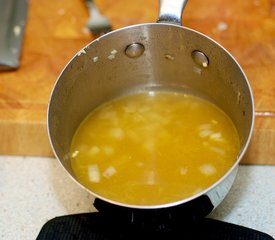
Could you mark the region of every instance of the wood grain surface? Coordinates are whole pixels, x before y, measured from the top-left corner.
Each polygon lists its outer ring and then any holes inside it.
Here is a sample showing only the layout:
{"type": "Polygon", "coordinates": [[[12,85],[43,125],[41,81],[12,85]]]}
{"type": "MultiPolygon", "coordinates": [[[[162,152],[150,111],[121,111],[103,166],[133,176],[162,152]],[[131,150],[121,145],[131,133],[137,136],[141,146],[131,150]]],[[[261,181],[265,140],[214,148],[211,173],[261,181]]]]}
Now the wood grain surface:
{"type": "MultiPolygon", "coordinates": [[[[1,136],[0,149],[0,154],[52,156],[52,152],[48,139],[46,127],[46,117],[48,101],[55,81],[65,65],[76,52],[95,38],[84,28],[88,17],[88,13],[83,0],[60,0],[56,1],[40,0],[30,0],[28,16],[20,62],[20,68],[15,71],[0,73],[0,132],[1,136]]],[[[256,115],[254,132],[249,149],[242,163],[275,164],[275,74],[274,70],[275,56],[275,0],[203,0],[189,0],[183,14],[183,25],[199,31],[214,39],[226,48],[238,61],[244,70],[251,84],[255,101],[256,115]]],[[[111,20],[115,29],[138,23],[155,22],[158,15],[158,0],[140,0],[136,1],[116,0],[97,0],[96,2],[101,12],[111,20]]]]}

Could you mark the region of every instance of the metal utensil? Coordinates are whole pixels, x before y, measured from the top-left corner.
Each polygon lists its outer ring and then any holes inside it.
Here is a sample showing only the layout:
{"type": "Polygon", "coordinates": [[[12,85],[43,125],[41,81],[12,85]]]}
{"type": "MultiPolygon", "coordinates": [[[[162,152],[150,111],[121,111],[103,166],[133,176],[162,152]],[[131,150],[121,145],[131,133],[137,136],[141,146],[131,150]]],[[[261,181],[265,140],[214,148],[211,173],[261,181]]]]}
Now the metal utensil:
{"type": "Polygon", "coordinates": [[[28,6],[28,0],[0,0],[0,71],[13,70],[17,69],[19,66],[19,60],[21,52],[22,43],[26,21],[28,6]]]}
{"type": "Polygon", "coordinates": [[[103,34],[108,32],[111,31],[112,27],[112,25],[108,18],[102,15],[96,6],[93,0],[86,0],[86,6],[88,7],[89,13],[89,18],[86,24],[86,27],[94,34],[103,34]]]}

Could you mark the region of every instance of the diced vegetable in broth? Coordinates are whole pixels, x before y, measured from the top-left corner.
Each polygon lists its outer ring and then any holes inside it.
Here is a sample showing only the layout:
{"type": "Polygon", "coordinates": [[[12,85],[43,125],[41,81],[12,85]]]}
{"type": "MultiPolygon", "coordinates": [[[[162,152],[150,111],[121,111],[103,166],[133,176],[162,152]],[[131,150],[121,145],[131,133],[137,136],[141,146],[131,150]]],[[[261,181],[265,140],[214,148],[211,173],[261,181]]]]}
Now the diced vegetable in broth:
{"type": "Polygon", "coordinates": [[[202,164],[199,168],[202,174],[207,175],[214,175],[216,173],[216,169],[215,166],[209,163],[210,164],[202,164]]]}
{"type": "Polygon", "coordinates": [[[219,154],[224,155],[226,153],[222,148],[216,147],[211,147],[210,149],[216,153],[219,154]]]}
{"type": "Polygon", "coordinates": [[[222,141],[222,136],[220,132],[216,133],[212,133],[210,136],[210,139],[217,141],[222,141]]]}
{"type": "Polygon", "coordinates": [[[111,130],[110,128],[110,133],[111,137],[118,139],[122,139],[124,136],[125,135],[123,129],[121,128],[112,128],[111,130]]]}
{"type": "Polygon", "coordinates": [[[115,174],[116,174],[117,171],[116,171],[115,167],[111,166],[110,166],[103,172],[103,176],[107,178],[109,178],[113,176],[115,174]]]}
{"type": "Polygon", "coordinates": [[[74,158],[79,154],[79,151],[78,150],[74,150],[76,151],[72,152],[71,157],[74,158]]]}
{"type": "Polygon", "coordinates": [[[94,155],[100,152],[100,148],[97,146],[92,146],[90,150],[89,149],[89,154],[92,155],[94,155]]]}
{"type": "Polygon", "coordinates": [[[91,112],[78,128],[74,136],[71,147],[71,162],[73,171],[80,182],[95,193],[111,200],[129,204],[146,205],[166,204],[186,198],[205,190],[225,174],[235,162],[239,151],[240,145],[238,134],[234,125],[229,117],[220,109],[211,103],[198,97],[182,93],[151,91],[124,96],[104,104],[91,112]]]}
{"type": "Polygon", "coordinates": [[[89,165],[88,168],[88,173],[89,181],[98,183],[100,180],[100,176],[99,169],[97,164],[92,164],[94,165],[89,165]]]}
{"type": "Polygon", "coordinates": [[[181,167],[180,170],[180,174],[182,175],[186,175],[188,171],[187,167],[181,167]]]}

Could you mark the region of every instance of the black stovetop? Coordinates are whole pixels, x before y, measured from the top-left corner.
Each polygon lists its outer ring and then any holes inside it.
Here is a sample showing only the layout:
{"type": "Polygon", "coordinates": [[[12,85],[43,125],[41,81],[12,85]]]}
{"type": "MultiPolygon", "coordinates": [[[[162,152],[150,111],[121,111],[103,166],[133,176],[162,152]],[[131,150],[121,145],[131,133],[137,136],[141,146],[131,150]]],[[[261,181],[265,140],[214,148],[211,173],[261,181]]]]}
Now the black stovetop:
{"type": "Polygon", "coordinates": [[[44,225],[39,233],[37,240],[127,240],[156,239],[163,239],[172,240],[174,239],[191,240],[274,240],[272,237],[262,232],[242,226],[211,219],[202,216],[211,209],[204,209],[196,212],[188,205],[176,207],[171,209],[139,210],[115,206],[97,199],[94,204],[100,212],[78,214],[56,217],[49,221],[44,225]],[[187,214],[183,213],[187,211],[187,214]]]}

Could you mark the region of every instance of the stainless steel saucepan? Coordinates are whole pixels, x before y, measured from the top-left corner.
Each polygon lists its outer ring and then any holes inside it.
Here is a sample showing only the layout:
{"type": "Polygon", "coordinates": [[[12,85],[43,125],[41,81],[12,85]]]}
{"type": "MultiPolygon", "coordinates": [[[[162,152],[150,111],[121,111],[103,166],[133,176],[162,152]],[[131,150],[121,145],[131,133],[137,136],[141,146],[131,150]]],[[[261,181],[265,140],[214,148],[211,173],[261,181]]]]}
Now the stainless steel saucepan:
{"type": "Polygon", "coordinates": [[[128,204],[127,202],[117,202],[112,199],[107,199],[87,189],[92,194],[97,198],[120,207],[125,207],[137,209],[159,209],[186,204],[202,197],[206,197],[211,203],[214,209],[224,199],[233,183],[236,175],[239,163],[245,153],[251,137],[254,119],[253,97],[249,83],[243,71],[240,66],[227,50],[205,35],[181,25],[181,15],[187,0],[160,0],[160,11],[157,23],[140,24],[119,29],[104,35],[93,41],[78,52],[66,66],[58,78],[52,92],[50,99],[47,119],[49,138],[56,157],[74,180],[78,182],[71,168],[69,152],[72,138],[81,121],[96,107],[103,103],[123,94],[138,91],[152,89],[167,89],[175,91],[186,91],[201,95],[214,103],[228,114],[236,126],[240,137],[241,149],[235,163],[224,176],[203,192],[186,199],[175,202],[150,206],[128,204]]]}

